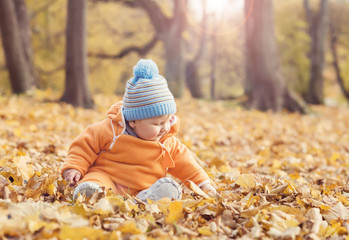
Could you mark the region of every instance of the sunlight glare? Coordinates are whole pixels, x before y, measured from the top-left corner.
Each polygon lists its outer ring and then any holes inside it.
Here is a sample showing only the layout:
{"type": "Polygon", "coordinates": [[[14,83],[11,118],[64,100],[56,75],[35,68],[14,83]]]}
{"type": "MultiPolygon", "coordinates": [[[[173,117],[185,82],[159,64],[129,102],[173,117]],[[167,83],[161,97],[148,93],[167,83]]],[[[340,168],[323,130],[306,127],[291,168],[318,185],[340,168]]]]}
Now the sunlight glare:
{"type": "MultiPolygon", "coordinates": [[[[208,13],[214,13],[219,14],[225,12],[229,12],[234,13],[242,11],[244,5],[244,1],[242,0],[206,0],[206,8],[208,13]]],[[[194,9],[197,11],[201,11],[201,1],[195,0],[190,2],[194,5],[194,9]]]]}
{"type": "Polygon", "coordinates": [[[225,11],[225,9],[230,8],[231,1],[227,0],[207,0],[207,11],[210,13],[218,13],[218,14],[225,11]]]}

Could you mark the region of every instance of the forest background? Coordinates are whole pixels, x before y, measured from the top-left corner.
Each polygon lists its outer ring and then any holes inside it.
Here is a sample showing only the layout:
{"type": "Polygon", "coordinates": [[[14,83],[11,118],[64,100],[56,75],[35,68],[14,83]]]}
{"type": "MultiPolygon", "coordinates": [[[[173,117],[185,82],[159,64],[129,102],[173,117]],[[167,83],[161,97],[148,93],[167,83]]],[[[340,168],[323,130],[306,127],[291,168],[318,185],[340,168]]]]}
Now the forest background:
{"type": "MultiPolygon", "coordinates": [[[[340,93],[343,86],[342,90],[348,89],[349,60],[348,53],[348,2],[344,0],[332,0],[323,8],[327,11],[321,12],[321,1],[305,1],[289,0],[285,1],[274,1],[273,20],[270,24],[275,26],[275,35],[279,55],[269,54],[267,59],[280,58],[283,75],[288,86],[305,99],[313,85],[309,84],[312,73],[312,62],[319,61],[312,59],[312,45],[318,44],[324,53],[317,67],[321,73],[320,78],[324,78],[324,87],[321,86],[324,96],[318,103],[345,104],[345,95],[340,93]],[[315,29],[320,35],[312,37],[311,28],[315,29]],[[321,24],[322,18],[325,23],[323,29],[316,30],[321,24]],[[335,60],[332,50],[332,44],[336,51],[335,60]],[[309,20],[309,14],[309,10],[315,20],[309,20]],[[338,66],[339,74],[334,65],[334,60],[338,66]],[[342,85],[338,84],[339,77],[342,85]]],[[[155,1],[159,9],[146,10],[147,5],[132,6],[131,1],[88,1],[86,8],[86,34],[88,74],[86,78],[91,93],[116,94],[123,94],[125,82],[132,77],[132,67],[140,57],[151,58],[157,62],[163,75],[171,75],[167,69],[175,61],[166,50],[165,41],[161,35],[167,34],[155,24],[149,16],[158,14],[173,22],[179,21],[175,17],[177,4],[171,1],[155,1]]],[[[205,1],[189,1],[184,11],[177,14],[184,14],[179,36],[171,37],[183,44],[178,48],[168,43],[176,51],[180,51],[182,56],[180,60],[181,67],[177,74],[186,80],[193,96],[201,98],[229,99],[243,96],[246,91],[246,63],[245,30],[248,17],[243,8],[243,1],[222,1],[218,4],[209,1],[206,7],[201,3],[205,1]]],[[[17,1],[17,5],[22,5],[26,13],[28,23],[21,24],[19,28],[26,35],[30,37],[24,45],[32,63],[33,85],[40,89],[51,91],[57,98],[64,92],[66,63],[65,58],[66,44],[67,1],[47,1],[34,0],[25,2],[17,1]]],[[[0,76],[1,94],[11,94],[10,77],[6,67],[4,52],[0,51],[0,76]]],[[[182,83],[180,93],[184,88],[182,83]]]]}

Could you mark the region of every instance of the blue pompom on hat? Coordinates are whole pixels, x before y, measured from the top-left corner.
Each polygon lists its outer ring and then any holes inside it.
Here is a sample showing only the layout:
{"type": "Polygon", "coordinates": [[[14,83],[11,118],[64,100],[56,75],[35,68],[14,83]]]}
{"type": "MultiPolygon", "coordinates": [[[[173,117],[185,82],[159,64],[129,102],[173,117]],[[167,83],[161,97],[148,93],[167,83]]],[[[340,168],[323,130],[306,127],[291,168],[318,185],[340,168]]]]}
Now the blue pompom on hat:
{"type": "Polygon", "coordinates": [[[127,82],[123,102],[123,113],[127,121],[131,121],[144,119],[176,113],[176,104],[173,96],[168,87],[166,79],[160,75],[158,68],[155,62],[149,59],[140,59],[133,69],[133,77],[127,82]]]}

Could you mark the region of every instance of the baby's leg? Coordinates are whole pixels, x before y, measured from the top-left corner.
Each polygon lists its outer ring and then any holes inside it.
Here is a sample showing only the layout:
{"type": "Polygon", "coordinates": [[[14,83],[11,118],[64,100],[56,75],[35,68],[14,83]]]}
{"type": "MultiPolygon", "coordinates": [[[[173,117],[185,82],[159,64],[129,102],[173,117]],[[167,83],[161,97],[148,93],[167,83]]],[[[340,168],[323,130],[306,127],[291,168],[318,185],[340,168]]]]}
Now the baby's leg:
{"type": "Polygon", "coordinates": [[[101,192],[103,191],[101,187],[104,187],[106,191],[107,190],[111,189],[115,192],[116,190],[115,185],[112,181],[109,176],[101,172],[88,172],[83,178],[81,182],[79,184],[75,189],[73,196],[73,200],[77,198],[79,193],[82,195],[88,196],[88,197],[93,195],[96,191],[100,191],[101,192]]]}
{"type": "Polygon", "coordinates": [[[94,182],[86,181],[88,182],[83,182],[78,185],[75,189],[73,195],[73,199],[76,200],[80,192],[80,195],[84,195],[88,197],[92,196],[95,192],[103,192],[103,191],[99,184],[94,182]]]}
{"type": "Polygon", "coordinates": [[[150,199],[156,201],[161,199],[162,198],[167,197],[171,199],[178,200],[180,200],[182,196],[182,189],[178,183],[176,182],[171,178],[165,177],[167,178],[162,178],[156,181],[151,187],[140,192],[136,197],[137,197],[143,201],[147,201],[147,199],[150,199]]]}

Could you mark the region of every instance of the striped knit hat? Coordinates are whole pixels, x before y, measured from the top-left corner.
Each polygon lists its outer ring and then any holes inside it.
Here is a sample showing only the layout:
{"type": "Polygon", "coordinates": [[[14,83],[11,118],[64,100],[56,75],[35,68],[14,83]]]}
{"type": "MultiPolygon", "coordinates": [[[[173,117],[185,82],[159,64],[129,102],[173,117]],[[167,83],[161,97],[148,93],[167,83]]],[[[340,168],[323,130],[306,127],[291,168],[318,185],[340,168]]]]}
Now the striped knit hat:
{"type": "Polygon", "coordinates": [[[155,62],[151,60],[140,59],[133,69],[134,76],[127,82],[123,102],[123,113],[127,121],[131,121],[144,119],[176,113],[176,104],[173,96],[168,87],[166,79],[160,75],[158,68],[155,62]]]}

